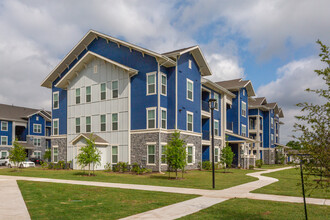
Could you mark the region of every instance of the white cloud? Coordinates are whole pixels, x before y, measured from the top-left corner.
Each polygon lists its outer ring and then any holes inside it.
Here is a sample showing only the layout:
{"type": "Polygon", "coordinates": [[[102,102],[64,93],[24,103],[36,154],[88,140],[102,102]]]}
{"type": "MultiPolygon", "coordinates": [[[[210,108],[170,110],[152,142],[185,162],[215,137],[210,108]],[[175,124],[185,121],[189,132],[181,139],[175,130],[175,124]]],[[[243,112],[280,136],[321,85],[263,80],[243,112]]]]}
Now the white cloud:
{"type": "Polygon", "coordinates": [[[310,88],[314,89],[319,88],[324,85],[324,83],[320,76],[319,78],[314,71],[315,69],[319,69],[324,67],[316,56],[308,59],[303,59],[291,62],[278,69],[277,73],[278,79],[260,87],[257,91],[257,96],[265,96],[268,102],[277,102],[284,112],[284,118],[282,119],[285,124],[281,128],[281,143],[286,144],[290,140],[292,135],[294,135],[293,131],[293,125],[297,120],[293,117],[301,114],[300,109],[294,105],[301,102],[321,103],[323,100],[314,94],[304,91],[305,89],[310,88]]]}

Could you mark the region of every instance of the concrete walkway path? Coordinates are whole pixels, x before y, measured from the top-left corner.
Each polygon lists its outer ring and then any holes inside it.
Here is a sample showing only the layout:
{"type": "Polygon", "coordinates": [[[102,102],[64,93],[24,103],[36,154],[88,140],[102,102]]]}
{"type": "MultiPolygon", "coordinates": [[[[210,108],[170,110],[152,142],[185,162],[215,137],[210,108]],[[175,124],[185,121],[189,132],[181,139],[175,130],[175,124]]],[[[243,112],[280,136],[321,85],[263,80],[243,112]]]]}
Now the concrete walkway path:
{"type": "MultiPolygon", "coordinates": [[[[232,198],[243,198],[274,201],[298,203],[303,203],[302,197],[297,197],[263,194],[249,193],[252,191],[278,181],[277,179],[260,175],[263,175],[261,174],[274,172],[293,168],[291,167],[284,167],[286,168],[272,169],[246,174],[248,175],[260,179],[255,181],[236,186],[222,190],[210,190],[186,188],[170,187],[116,183],[98,182],[86,181],[68,180],[32,177],[12,176],[4,176],[0,175],[0,183],[15,185],[15,194],[9,194],[5,197],[7,201],[14,201],[7,204],[9,204],[5,210],[0,207],[0,219],[7,215],[8,209],[13,211],[11,215],[18,214],[25,214],[21,219],[30,219],[24,202],[17,185],[16,180],[36,181],[41,182],[60,183],[81,185],[129,189],[175,193],[200,195],[200,197],[163,207],[128,217],[124,219],[176,219],[196,212],[232,198]],[[16,200],[18,200],[21,208],[17,207],[16,200]]],[[[312,198],[308,198],[306,203],[320,205],[330,205],[330,200],[312,198]]],[[[0,186],[0,190],[6,189],[0,186]]]]}

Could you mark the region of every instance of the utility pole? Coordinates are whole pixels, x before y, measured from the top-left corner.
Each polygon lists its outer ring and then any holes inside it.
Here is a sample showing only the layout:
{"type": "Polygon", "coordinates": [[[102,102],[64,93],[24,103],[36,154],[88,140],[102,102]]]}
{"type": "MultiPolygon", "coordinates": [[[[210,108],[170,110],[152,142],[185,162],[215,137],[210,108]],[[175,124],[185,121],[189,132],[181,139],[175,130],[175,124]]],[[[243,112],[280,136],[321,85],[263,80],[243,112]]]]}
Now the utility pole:
{"type": "Polygon", "coordinates": [[[209,99],[209,107],[211,110],[211,133],[212,139],[211,143],[212,149],[212,175],[213,189],[215,189],[215,159],[214,138],[214,112],[215,104],[217,100],[215,99],[209,99]]]}

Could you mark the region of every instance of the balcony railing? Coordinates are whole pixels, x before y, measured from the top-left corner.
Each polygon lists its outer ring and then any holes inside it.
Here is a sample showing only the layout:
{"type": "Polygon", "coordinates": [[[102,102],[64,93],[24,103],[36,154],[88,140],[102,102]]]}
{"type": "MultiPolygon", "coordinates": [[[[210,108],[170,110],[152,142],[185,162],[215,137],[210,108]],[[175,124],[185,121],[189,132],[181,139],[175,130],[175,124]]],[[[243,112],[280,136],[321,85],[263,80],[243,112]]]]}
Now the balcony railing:
{"type": "Polygon", "coordinates": [[[264,129],[263,128],[262,124],[260,124],[260,130],[264,129]]]}
{"type": "Polygon", "coordinates": [[[19,141],[26,141],[26,136],[20,135],[15,135],[15,139],[17,139],[19,141]]]}
{"type": "Polygon", "coordinates": [[[210,131],[208,130],[202,130],[202,140],[210,140],[210,131]]]}
{"type": "Polygon", "coordinates": [[[227,130],[231,130],[232,132],[233,128],[233,122],[227,122],[226,128],[227,130]]]}
{"type": "Polygon", "coordinates": [[[207,112],[211,111],[209,109],[209,105],[208,101],[202,101],[202,110],[207,112]]]}

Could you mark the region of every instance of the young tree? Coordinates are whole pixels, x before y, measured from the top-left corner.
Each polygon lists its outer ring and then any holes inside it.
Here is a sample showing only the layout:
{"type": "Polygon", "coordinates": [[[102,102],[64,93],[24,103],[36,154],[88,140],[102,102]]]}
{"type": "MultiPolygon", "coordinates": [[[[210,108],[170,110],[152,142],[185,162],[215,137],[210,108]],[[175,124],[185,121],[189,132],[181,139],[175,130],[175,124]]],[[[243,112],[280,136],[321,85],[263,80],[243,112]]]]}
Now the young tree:
{"type": "Polygon", "coordinates": [[[293,140],[289,141],[286,145],[286,146],[290,147],[294,150],[301,150],[301,143],[300,145],[299,141],[294,141],[293,140]]]}
{"type": "Polygon", "coordinates": [[[184,140],[180,139],[180,133],[176,131],[172,134],[171,142],[170,140],[169,144],[166,147],[166,149],[164,153],[166,158],[166,161],[169,169],[169,173],[173,168],[175,171],[177,180],[177,173],[179,169],[183,170],[185,167],[187,163],[186,158],[186,144],[184,140]]]}
{"type": "Polygon", "coordinates": [[[80,152],[77,157],[76,156],[79,165],[83,167],[84,167],[88,166],[89,170],[88,174],[90,177],[91,173],[91,164],[93,165],[93,169],[96,164],[100,165],[101,163],[100,164],[101,159],[100,152],[95,146],[95,139],[93,136],[91,133],[90,138],[85,138],[87,145],[83,147],[81,147],[80,152]]]}
{"type": "Polygon", "coordinates": [[[45,161],[46,159],[48,163],[49,162],[51,158],[51,151],[52,150],[48,149],[45,151],[44,157],[45,161]]]}
{"type": "Polygon", "coordinates": [[[20,168],[20,163],[25,161],[27,155],[24,147],[20,145],[17,141],[16,139],[13,144],[13,148],[9,151],[9,160],[15,164],[17,164],[18,168],[20,168]]]}
{"type": "Polygon", "coordinates": [[[228,143],[227,141],[226,147],[223,148],[221,152],[220,161],[220,162],[224,168],[224,172],[226,172],[226,168],[227,164],[229,166],[231,165],[233,160],[234,154],[231,149],[231,148],[228,143]]]}
{"type": "Polygon", "coordinates": [[[316,74],[325,81],[325,88],[311,89],[309,88],[305,91],[313,93],[323,98],[324,102],[323,104],[315,104],[306,102],[297,104],[298,107],[301,107],[302,116],[295,116],[301,122],[294,125],[295,131],[299,131],[303,134],[297,138],[301,144],[304,150],[304,154],[308,154],[303,160],[307,178],[313,176],[318,176],[318,181],[311,181],[313,189],[319,187],[328,189],[329,185],[329,180],[323,178],[329,178],[330,162],[330,154],[329,150],[330,142],[330,117],[330,101],[329,103],[330,95],[330,56],[329,47],[325,45],[319,40],[317,42],[321,48],[321,52],[319,55],[321,59],[326,65],[326,69],[315,70],[316,74]]]}

